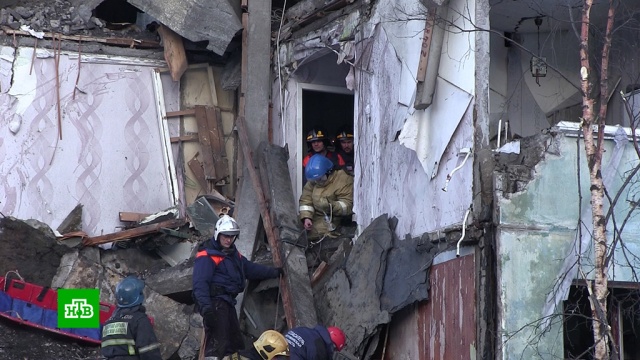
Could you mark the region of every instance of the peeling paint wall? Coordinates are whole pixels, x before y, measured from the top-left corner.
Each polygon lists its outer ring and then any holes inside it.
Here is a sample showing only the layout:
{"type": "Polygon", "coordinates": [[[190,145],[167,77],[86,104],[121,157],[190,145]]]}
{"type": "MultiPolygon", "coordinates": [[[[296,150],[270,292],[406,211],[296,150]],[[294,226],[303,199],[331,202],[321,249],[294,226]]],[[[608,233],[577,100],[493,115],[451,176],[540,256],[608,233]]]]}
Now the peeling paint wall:
{"type": "MultiPolygon", "coordinates": [[[[499,280],[499,318],[503,359],[563,357],[563,351],[561,319],[556,318],[543,336],[538,333],[547,295],[553,289],[565,259],[573,250],[579,216],[589,204],[589,183],[588,170],[584,154],[584,144],[580,141],[577,145],[575,137],[566,137],[562,133],[552,136],[541,136],[545,145],[536,150],[542,156],[537,164],[529,169],[532,176],[530,182],[523,182],[518,186],[508,186],[509,170],[496,172],[496,196],[497,248],[499,280]],[[577,176],[579,169],[581,189],[583,198],[580,208],[577,176]]],[[[631,218],[625,227],[623,235],[627,253],[625,258],[618,245],[609,273],[613,281],[638,281],[632,277],[632,269],[639,265],[635,259],[631,265],[625,259],[640,255],[640,219],[631,218]]],[[[622,184],[625,172],[638,165],[638,159],[631,143],[627,143],[613,175],[612,186],[607,187],[609,194],[615,194],[622,184]]],[[[583,260],[582,272],[589,277],[593,266],[592,252],[590,248],[583,260]]],[[[627,201],[621,200],[615,210],[616,219],[623,219],[631,207],[627,201]]],[[[612,158],[614,141],[606,139],[603,169],[612,158]]],[[[637,198],[637,184],[622,194],[621,199],[637,198]]],[[[608,234],[613,234],[613,228],[608,228],[608,234]]],[[[510,181],[519,181],[514,176],[510,181]]],[[[581,219],[588,223],[590,219],[581,219]]]]}
{"type": "Polygon", "coordinates": [[[55,228],[79,202],[83,205],[83,230],[92,236],[118,231],[121,224],[118,217],[120,211],[151,213],[173,206],[174,200],[172,180],[168,173],[163,138],[154,89],[154,68],[164,63],[124,58],[111,58],[84,54],[79,63],[77,54],[65,53],[60,55],[57,69],[52,52],[38,48],[34,58],[33,48],[18,48],[14,56],[11,50],[3,47],[0,52],[2,94],[0,100],[3,116],[0,122],[0,155],[3,160],[0,169],[4,181],[0,190],[0,210],[3,214],[21,218],[35,218],[55,228]],[[55,83],[59,73],[59,85],[55,83]]]}

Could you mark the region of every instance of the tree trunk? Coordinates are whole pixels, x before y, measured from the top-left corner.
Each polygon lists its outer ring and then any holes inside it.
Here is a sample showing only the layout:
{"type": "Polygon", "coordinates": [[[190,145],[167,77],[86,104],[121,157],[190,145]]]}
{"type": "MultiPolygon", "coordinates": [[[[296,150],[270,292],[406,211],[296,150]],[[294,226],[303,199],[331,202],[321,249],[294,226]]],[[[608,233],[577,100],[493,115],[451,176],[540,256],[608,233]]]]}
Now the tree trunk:
{"type": "Polygon", "coordinates": [[[589,56],[589,42],[590,12],[594,0],[585,0],[582,15],[580,55],[581,67],[581,89],[583,93],[583,110],[582,129],[590,177],[590,187],[595,265],[593,283],[588,282],[593,320],[594,358],[600,360],[609,360],[609,339],[610,329],[607,318],[608,279],[606,261],[608,247],[606,233],[606,224],[604,210],[604,187],[601,169],[602,161],[604,128],[607,110],[608,90],[608,62],[614,14],[613,0],[610,0],[610,7],[604,46],[602,52],[602,63],[600,78],[600,108],[599,117],[595,116],[593,92],[593,84],[594,78],[592,74],[589,56]],[[594,125],[598,125],[598,137],[594,140],[594,125]]]}

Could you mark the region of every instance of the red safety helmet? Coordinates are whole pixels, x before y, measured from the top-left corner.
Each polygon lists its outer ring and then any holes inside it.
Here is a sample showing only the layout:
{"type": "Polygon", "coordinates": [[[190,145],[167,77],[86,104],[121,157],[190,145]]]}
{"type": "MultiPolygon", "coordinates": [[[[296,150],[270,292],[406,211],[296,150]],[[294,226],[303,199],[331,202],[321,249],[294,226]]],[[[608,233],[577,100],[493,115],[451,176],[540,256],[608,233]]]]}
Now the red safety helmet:
{"type": "Polygon", "coordinates": [[[338,327],[328,327],[327,329],[329,333],[331,339],[335,346],[338,351],[341,351],[344,346],[345,346],[346,342],[346,337],[343,331],[338,327]]]}

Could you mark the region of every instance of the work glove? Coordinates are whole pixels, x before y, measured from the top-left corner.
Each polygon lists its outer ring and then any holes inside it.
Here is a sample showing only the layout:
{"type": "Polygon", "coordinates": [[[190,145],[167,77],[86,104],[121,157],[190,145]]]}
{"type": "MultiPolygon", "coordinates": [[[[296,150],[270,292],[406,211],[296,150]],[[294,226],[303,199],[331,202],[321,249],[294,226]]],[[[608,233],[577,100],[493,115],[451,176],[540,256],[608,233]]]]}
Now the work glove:
{"type": "Polygon", "coordinates": [[[203,314],[203,322],[208,329],[211,329],[215,327],[215,312],[212,310],[206,310],[203,314]]]}
{"type": "Polygon", "coordinates": [[[316,209],[321,211],[325,213],[329,213],[331,211],[330,204],[327,198],[323,197],[321,197],[316,202],[315,200],[313,204],[316,209]]]}

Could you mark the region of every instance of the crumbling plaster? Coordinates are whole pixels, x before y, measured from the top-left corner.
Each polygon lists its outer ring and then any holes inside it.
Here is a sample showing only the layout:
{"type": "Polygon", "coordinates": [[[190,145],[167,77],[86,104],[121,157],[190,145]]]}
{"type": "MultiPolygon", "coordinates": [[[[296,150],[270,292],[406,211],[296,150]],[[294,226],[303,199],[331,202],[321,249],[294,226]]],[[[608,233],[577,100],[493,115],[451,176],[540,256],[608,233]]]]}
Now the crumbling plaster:
{"type": "MultiPolygon", "coordinates": [[[[573,249],[579,217],[582,211],[579,205],[589,207],[589,180],[582,140],[576,145],[576,138],[567,136],[563,133],[540,135],[535,139],[527,139],[534,147],[523,147],[522,154],[529,155],[530,161],[523,157],[513,160],[511,167],[521,167],[520,163],[527,164],[530,180],[514,177],[508,180],[513,171],[502,169],[496,170],[496,234],[498,263],[499,319],[502,347],[501,352],[504,359],[539,356],[540,352],[562,357],[562,330],[557,321],[552,321],[549,331],[543,335],[536,332],[536,325],[540,324],[547,295],[553,289],[565,258],[573,249]],[[582,199],[580,204],[577,184],[578,164],[580,168],[580,180],[582,199]],[[518,186],[503,186],[511,181],[519,182],[518,186]],[[512,189],[508,194],[506,188],[512,189]]],[[[610,194],[615,194],[622,184],[624,173],[638,164],[637,155],[630,145],[624,149],[611,186],[608,190],[610,194]]],[[[635,281],[631,269],[639,264],[628,264],[617,246],[609,274],[614,281],[635,281]]],[[[623,235],[628,252],[640,254],[640,220],[632,219],[625,227],[623,235]]],[[[592,251],[588,250],[582,264],[582,271],[589,276],[593,267],[592,251]]],[[[609,162],[613,153],[613,140],[608,140],[604,142],[605,149],[603,167],[609,162]]],[[[623,200],[614,211],[617,218],[623,218],[630,208],[623,200]]],[[[626,199],[629,192],[628,188],[621,198],[626,199]]],[[[525,173],[520,169],[515,172],[525,173]]],[[[610,227],[609,234],[614,232],[610,227]]]]}

